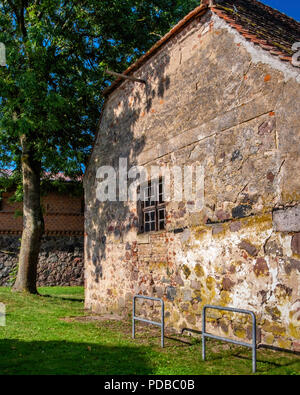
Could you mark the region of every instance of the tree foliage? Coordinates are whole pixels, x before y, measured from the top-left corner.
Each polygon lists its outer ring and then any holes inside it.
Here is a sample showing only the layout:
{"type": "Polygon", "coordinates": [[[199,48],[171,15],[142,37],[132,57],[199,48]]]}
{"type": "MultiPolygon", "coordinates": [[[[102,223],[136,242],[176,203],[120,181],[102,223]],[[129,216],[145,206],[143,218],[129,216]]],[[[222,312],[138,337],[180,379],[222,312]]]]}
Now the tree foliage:
{"type": "Polygon", "coordinates": [[[37,266],[44,224],[41,200],[43,173],[56,174],[63,170],[65,175],[76,178],[82,172],[91,148],[103,101],[102,92],[109,82],[105,73],[106,67],[120,72],[145,51],[196,3],[194,0],[158,0],[147,1],[121,0],[2,0],[0,4],[0,42],[5,44],[7,52],[7,67],[0,67],[0,168],[14,166],[21,175],[17,190],[23,189],[23,229],[18,274],[13,289],[19,292],[37,293],[36,282],[37,266]]]}
{"type": "Polygon", "coordinates": [[[41,169],[56,173],[60,170],[71,176],[80,173],[90,151],[103,100],[101,95],[103,90],[109,83],[109,78],[105,73],[106,67],[121,72],[165,33],[183,16],[197,5],[198,1],[175,1],[91,0],[64,1],[60,0],[0,0],[0,42],[5,43],[7,54],[7,67],[0,67],[0,166],[19,166],[21,155],[20,136],[25,134],[36,159],[42,163],[41,169]]]}

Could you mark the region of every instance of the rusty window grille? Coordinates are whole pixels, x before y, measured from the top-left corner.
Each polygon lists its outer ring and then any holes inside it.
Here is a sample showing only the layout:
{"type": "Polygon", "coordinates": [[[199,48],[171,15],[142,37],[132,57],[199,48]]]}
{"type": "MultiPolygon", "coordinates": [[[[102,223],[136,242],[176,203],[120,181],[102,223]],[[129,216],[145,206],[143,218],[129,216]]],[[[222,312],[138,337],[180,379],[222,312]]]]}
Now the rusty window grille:
{"type": "Polygon", "coordinates": [[[140,199],[138,203],[139,221],[139,233],[145,233],[158,231],[165,230],[166,211],[165,206],[164,195],[163,182],[163,178],[158,179],[160,180],[151,181],[143,185],[138,188],[138,193],[140,193],[140,199]]]}

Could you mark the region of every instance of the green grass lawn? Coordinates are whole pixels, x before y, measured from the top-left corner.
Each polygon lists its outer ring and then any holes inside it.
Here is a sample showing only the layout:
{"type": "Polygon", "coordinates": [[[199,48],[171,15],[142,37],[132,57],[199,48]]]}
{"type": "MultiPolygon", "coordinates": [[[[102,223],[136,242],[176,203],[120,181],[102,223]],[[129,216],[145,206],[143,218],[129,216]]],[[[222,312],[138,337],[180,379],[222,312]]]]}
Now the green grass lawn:
{"type": "MultiPolygon", "coordinates": [[[[90,316],[89,312],[84,311],[83,300],[83,288],[75,287],[39,288],[40,296],[27,296],[11,293],[10,289],[0,287],[0,301],[6,305],[6,327],[0,327],[0,374],[108,374],[143,374],[147,375],[166,374],[183,375],[236,374],[251,374],[251,350],[210,340],[208,344],[206,363],[201,360],[201,342],[193,338],[180,336],[167,337],[165,350],[160,348],[159,329],[137,325],[137,340],[131,340],[131,321],[97,321],[73,319],[77,317],[90,316]]],[[[257,374],[272,375],[270,374],[294,375],[300,373],[300,357],[293,354],[259,349],[257,356],[257,374]]]]}

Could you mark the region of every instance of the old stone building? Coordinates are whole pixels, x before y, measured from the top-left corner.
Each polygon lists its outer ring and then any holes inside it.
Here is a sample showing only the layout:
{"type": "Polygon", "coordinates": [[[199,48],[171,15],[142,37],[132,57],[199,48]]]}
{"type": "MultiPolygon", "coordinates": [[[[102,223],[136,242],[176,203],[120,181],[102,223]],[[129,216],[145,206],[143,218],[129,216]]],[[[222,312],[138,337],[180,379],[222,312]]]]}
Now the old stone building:
{"type": "MultiPolygon", "coordinates": [[[[166,303],[166,325],[179,331],[184,328],[201,329],[201,314],[204,304],[210,304],[247,309],[256,312],[259,332],[257,342],[293,350],[300,350],[300,141],[300,70],[294,43],[300,42],[300,23],[254,0],[223,0],[203,3],[180,22],[147,53],[123,74],[143,80],[146,84],[118,78],[105,92],[106,98],[97,136],[84,181],[86,206],[85,225],[85,306],[96,312],[130,313],[133,294],[163,297],[166,303]],[[138,204],[129,201],[101,202],[97,198],[97,170],[102,166],[113,166],[117,171],[120,158],[128,158],[128,169],[135,165],[181,166],[195,164],[202,165],[204,170],[204,207],[197,212],[191,200],[165,202],[161,226],[151,224],[148,214],[141,217],[138,204]]],[[[215,333],[246,339],[251,335],[250,324],[244,317],[215,313],[210,318],[210,330],[215,333]]],[[[142,313],[155,315],[160,308],[153,305],[142,305],[142,313]]]]}

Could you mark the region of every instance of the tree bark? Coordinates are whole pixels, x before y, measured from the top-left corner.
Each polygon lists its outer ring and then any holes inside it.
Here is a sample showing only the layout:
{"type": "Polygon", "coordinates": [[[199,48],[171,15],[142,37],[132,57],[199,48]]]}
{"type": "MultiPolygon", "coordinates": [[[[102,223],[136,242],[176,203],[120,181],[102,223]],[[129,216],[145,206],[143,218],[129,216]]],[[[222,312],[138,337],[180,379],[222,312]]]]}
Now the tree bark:
{"type": "Polygon", "coordinates": [[[21,138],[22,154],[23,193],[23,229],[20,253],[19,256],[19,267],[16,281],[13,287],[13,291],[37,294],[36,280],[37,276],[37,267],[42,236],[44,231],[44,221],[41,207],[40,194],[41,163],[34,158],[34,154],[31,146],[28,142],[27,138],[24,134],[21,138]]]}

